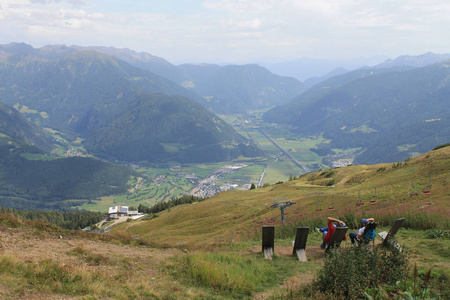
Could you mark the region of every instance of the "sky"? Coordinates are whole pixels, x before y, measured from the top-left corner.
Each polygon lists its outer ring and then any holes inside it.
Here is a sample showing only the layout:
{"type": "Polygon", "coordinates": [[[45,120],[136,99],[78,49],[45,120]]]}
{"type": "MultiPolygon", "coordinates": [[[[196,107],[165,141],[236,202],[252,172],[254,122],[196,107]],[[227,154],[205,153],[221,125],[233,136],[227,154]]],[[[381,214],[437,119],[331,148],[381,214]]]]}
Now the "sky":
{"type": "Polygon", "coordinates": [[[347,59],[361,57],[383,56],[393,58],[403,55],[419,55],[427,52],[450,53],[450,1],[446,0],[0,0],[0,45],[15,42],[24,42],[37,48],[50,44],[89,46],[111,46],[119,48],[127,48],[140,52],[145,52],[161,57],[175,64],[186,63],[234,63],[238,64],[258,62],[278,63],[306,57],[318,59],[347,59]]]}

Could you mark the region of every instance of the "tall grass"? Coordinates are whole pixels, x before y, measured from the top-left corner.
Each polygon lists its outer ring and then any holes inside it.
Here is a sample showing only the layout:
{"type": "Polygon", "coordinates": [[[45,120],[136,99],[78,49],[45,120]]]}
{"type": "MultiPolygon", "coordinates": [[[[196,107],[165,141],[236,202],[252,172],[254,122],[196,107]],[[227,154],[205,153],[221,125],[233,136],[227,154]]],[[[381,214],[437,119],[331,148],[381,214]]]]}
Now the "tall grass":
{"type": "Polygon", "coordinates": [[[218,253],[202,253],[198,254],[187,255],[177,258],[175,264],[176,267],[172,268],[173,274],[179,278],[181,277],[197,286],[209,287],[222,294],[228,295],[232,298],[238,298],[250,296],[255,292],[262,289],[262,287],[274,284],[280,280],[280,273],[289,273],[288,269],[282,271],[279,269],[284,267],[278,260],[277,264],[272,261],[263,260],[250,256],[242,256],[218,253]]]}
{"type": "Polygon", "coordinates": [[[42,291],[47,292],[74,295],[89,295],[107,293],[103,276],[99,273],[87,271],[85,268],[70,269],[63,265],[59,265],[49,259],[42,260],[31,263],[26,263],[18,260],[11,256],[5,255],[0,256],[0,273],[3,279],[9,278],[9,280],[20,279],[22,285],[37,288],[42,291]]]}

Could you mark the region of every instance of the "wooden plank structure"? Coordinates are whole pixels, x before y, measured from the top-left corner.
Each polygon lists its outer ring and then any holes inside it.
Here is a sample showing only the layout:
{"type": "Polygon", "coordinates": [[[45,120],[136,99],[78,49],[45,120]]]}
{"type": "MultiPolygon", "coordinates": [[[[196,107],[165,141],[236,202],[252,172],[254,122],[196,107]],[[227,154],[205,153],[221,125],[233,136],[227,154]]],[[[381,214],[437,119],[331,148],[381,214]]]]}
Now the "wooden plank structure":
{"type": "Polygon", "coordinates": [[[306,251],[305,253],[307,239],[309,232],[309,227],[297,227],[295,241],[293,241],[293,255],[297,255],[299,261],[307,262],[306,251]]]}
{"type": "Polygon", "coordinates": [[[403,225],[404,221],[405,223],[406,218],[398,218],[394,223],[392,227],[389,232],[384,231],[377,234],[383,239],[383,244],[386,245],[391,245],[398,249],[400,251],[402,251],[402,247],[394,240],[395,236],[398,231],[403,225]]]}
{"type": "Polygon", "coordinates": [[[346,233],[348,229],[348,227],[336,227],[336,229],[328,244],[327,249],[326,247],[325,253],[328,253],[332,248],[336,248],[340,246],[340,244],[344,238],[346,233]]]}
{"type": "Polygon", "coordinates": [[[273,226],[267,225],[263,225],[262,229],[262,251],[266,259],[271,259],[273,258],[274,248],[274,239],[275,227],[273,226]]]}

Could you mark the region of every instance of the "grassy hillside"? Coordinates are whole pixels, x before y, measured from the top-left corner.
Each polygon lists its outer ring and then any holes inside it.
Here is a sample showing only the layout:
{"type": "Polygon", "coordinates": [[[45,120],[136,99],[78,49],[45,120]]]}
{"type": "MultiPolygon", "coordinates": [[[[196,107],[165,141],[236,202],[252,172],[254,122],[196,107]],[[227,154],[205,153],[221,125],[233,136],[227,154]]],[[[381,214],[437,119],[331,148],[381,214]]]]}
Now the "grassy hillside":
{"type": "MultiPolygon", "coordinates": [[[[335,272],[355,289],[360,288],[362,276],[354,278],[352,274],[364,269],[363,261],[367,258],[377,257],[397,264],[393,267],[385,263],[387,273],[392,275],[396,269],[402,270],[397,284],[364,286],[366,292],[376,299],[446,299],[450,296],[450,255],[448,189],[450,146],[426,154],[405,163],[355,166],[312,173],[285,183],[244,192],[227,192],[202,202],[174,207],[167,211],[148,217],[154,219],[126,222],[108,234],[99,235],[63,230],[43,222],[22,221],[9,214],[0,214],[0,298],[5,299],[213,299],[338,299],[336,295],[321,293],[320,286],[326,272],[335,272]],[[379,223],[379,231],[388,230],[397,216],[406,216],[407,222],[395,237],[405,250],[402,255],[379,246],[380,240],[376,240],[370,256],[363,247],[352,248],[347,240],[341,246],[341,250],[327,257],[320,248],[321,236],[310,232],[306,250],[308,262],[300,262],[293,256],[291,243],[294,233],[295,221],[303,225],[323,225],[325,215],[332,215],[344,219],[353,231],[361,215],[375,217],[379,223]],[[275,255],[273,260],[265,260],[261,253],[261,235],[255,226],[260,227],[257,221],[279,216],[279,212],[268,207],[275,198],[294,200],[298,204],[288,209],[287,226],[276,225],[275,255]],[[411,179],[418,189],[429,183],[429,175],[432,179],[431,194],[409,197],[411,179]],[[328,201],[334,193],[335,210],[327,211],[328,201]],[[365,204],[354,210],[358,194],[365,204]],[[375,186],[377,190],[377,204],[367,204],[373,199],[375,186]],[[314,210],[319,206],[325,207],[321,213],[314,210]],[[334,179],[334,186],[328,185],[334,179]]],[[[353,294],[347,299],[356,299],[358,294],[353,294]]]]}
{"type": "MultiPolygon", "coordinates": [[[[276,198],[281,202],[289,200],[297,203],[287,209],[287,221],[291,227],[310,224],[317,219],[322,225],[326,216],[342,216],[346,214],[349,222],[355,223],[360,216],[372,215],[382,220],[383,225],[387,225],[398,216],[419,214],[423,219],[424,228],[435,222],[449,226],[449,211],[448,202],[450,198],[448,187],[450,175],[450,146],[422,155],[406,162],[392,164],[358,165],[310,173],[288,182],[248,191],[231,191],[223,193],[202,202],[190,205],[177,207],[152,217],[152,219],[126,225],[126,231],[131,234],[138,234],[160,244],[175,245],[181,242],[192,245],[217,242],[218,240],[227,241],[234,239],[251,238],[262,224],[266,224],[272,219],[280,224],[280,209],[269,208],[276,198]],[[421,192],[431,182],[431,194],[426,195],[421,192]],[[419,192],[418,196],[410,196],[411,185],[419,192]],[[356,207],[357,201],[364,201],[364,205],[356,207]],[[376,204],[370,204],[370,200],[376,200],[376,204]],[[335,210],[329,210],[332,206],[335,210]]],[[[125,230],[125,226],[117,230],[125,230]]]]}

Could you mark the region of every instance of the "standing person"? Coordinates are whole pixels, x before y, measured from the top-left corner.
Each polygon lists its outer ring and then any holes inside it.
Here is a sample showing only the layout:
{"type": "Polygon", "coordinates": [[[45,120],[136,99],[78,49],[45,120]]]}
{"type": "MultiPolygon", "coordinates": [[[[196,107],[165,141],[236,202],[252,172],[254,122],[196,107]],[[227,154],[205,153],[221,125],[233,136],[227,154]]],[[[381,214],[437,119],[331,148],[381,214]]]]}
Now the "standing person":
{"type": "MultiPolygon", "coordinates": [[[[336,225],[332,223],[334,222],[338,224],[338,226],[346,226],[346,225],[343,221],[334,218],[328,217],[327,220],[327,227],[319,228],[315,227],[315,230],[323,233],[323,243],[322,243],[320,248],[325,249],[334,233],[336,229],[336,225]]],[[[345,237],[344,240],[346,239],[345,237]]]]}
{"type": "Polygon", "coordinates": [[[364,234],[365,228],[367,224],[375,222],[375,219],[373,218],[369,218],[367,219],[363,218],[362,220],[363,226],[358,231],[358,233],[351,232],[349,235],[350,238],[353,245],[355,245],[355,241],[358,241],[356,242],[361,243],[362,239],[362,235],[364,234]]]}

